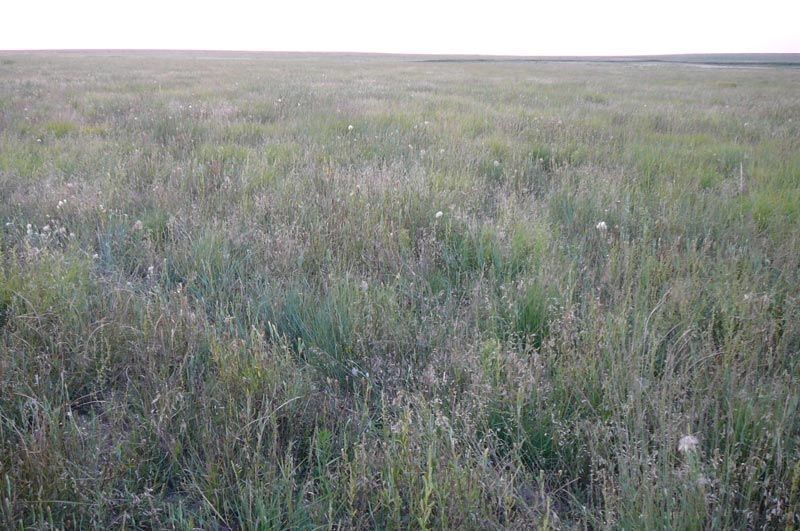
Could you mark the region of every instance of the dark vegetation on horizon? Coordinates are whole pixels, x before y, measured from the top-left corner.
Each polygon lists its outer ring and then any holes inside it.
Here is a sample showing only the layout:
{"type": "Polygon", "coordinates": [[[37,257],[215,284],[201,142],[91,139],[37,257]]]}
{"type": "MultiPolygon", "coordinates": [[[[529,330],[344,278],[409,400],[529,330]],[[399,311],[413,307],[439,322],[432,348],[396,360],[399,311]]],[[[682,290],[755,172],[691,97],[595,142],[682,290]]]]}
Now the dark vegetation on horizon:
{"type": "Polygon", "coordinates": [[[549,62],[609,63],[634,64],[640,63],[649,64],[675,64],[741,67],[745,66],[794,67],[800,67],[800,54],[782,53],[765,53],[763,54],[691,54],[657,55],[611,56],[534,56],[530,57],[494,56],[439,56],[430,58],[418,59],[423,62],[532,62],[536,63],[549,62]]]}

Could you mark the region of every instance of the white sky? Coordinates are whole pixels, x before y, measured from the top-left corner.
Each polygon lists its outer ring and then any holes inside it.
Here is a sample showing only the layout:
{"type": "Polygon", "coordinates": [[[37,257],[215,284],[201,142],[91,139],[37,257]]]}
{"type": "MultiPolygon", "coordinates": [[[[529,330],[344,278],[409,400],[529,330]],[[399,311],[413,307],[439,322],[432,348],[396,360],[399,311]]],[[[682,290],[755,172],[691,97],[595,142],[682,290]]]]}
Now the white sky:
{"type": "Polygon", "coordinates": [[[408,53],[450,53],[528,55],[608,55],[690,53],[800,52],[800,0],[616,0],[600,1],[566,0],[525,1],[349,0],[221,1],[121,0],[0,0],[0,49],[112,48],[307,51],[350,51],[408,53]]]}

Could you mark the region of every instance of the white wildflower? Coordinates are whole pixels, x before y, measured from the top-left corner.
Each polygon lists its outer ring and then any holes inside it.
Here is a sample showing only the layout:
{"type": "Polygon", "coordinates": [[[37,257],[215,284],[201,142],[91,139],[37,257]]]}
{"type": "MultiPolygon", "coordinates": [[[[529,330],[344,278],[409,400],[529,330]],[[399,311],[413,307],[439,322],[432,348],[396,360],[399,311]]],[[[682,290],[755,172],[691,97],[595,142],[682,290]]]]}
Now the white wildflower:
{"type": "Polygon", "coordinates": [[[42,228],[42,232],[45,233],[49,233],[51,229],[51,228],[49,224],[47,224],[42,228]]]}
{"type": "Polygon", "coordinates": [[[140,220],[138,220],[134,223],[133,228],[135,231],[139,231],[143,229],[143,222],[140,220]]]}
{"type": "Polygon", "coordinates": [[[499,167],[500,166],[500,162],[498,160],[494,160],[493,163],[493,164],[495,167],[499,167]]]}
{"type": "Polygon", "coordinates": [[[435,215],[435,218],[438,219],[442,217],[443,216],[443,212],[441,211],[437,211],[435,215]]]}
{"type": "Polygon", "coordinates": [[[347,127],[348,131],[352,131],[354,128],[355,127],[351,124],[347,127]]]}
{"type": "Polygon", "coordinates": [[[695,436],[691,435],[685,435],[679,440],[678,447],[679,452],[683,453],[687,453],[694,452],[699,444],[699,440],[695,436]]]}
{"type": "Polygon", "coordinates": [[[32,226],[29,222],[26,226],[26,231],[27,235],[31,235],[33,231],[32,230],[32,226]]]}
{"type": "Polygon", "coordinates": [[[147,275],[148,277],[152,277],[154,272],[154,266],[149,266],[147,270],[147,275]]]}
{"type": "Polygon", "coordinates": [[[362,280],[361,284],[360,285],[361,290],[365,292],[368,291],[369,285],[368,287],[368,283],[366,280],[362,280]]]}
{"type": "Polygon", "coordinates": [[[94,253],[92,256],[92,259],[95,260],[99,259],[99,255],[98,253],[94,253]]]}
{"type": "Polygon", "coordinates": [[[596,224],[596,229],[602,232],[605,232],[607,229],[607,225],[605,221],[601,221],[596,224]]]}

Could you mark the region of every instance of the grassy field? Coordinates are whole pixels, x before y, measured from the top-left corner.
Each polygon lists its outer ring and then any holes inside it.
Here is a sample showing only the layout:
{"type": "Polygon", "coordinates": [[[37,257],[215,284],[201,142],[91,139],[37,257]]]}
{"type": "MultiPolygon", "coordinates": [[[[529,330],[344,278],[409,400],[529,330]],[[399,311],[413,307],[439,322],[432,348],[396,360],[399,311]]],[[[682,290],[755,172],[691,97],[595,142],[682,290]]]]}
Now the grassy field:
{"type": "Polygon", "coordinates": [[[174,528],[178,529],[381,528],[798,529],[800,515],[800,69],[580,63],[426,63],[400,57],[171,53],[2,54],[0,63],[0,528],[174,528]]]}

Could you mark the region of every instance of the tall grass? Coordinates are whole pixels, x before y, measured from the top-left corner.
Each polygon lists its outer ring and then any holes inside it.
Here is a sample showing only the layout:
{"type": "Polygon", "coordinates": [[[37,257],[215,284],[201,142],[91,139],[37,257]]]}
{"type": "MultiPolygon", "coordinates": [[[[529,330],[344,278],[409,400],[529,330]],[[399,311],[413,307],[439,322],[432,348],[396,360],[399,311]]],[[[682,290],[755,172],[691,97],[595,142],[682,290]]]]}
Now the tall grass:
{"type": "Polygon", "coordinates": [[[0,522],[2,528],[97,527],[258,529],[281,528],[794,528],[800,525],[800,196],[800,114],[797,70],[535,63],[420,63],[409,59],[280,55],[72,54],[11,54],[0,70],[0,522]],[[698,446],[679,450],[680,439],[695,436],[698,446]]]}

